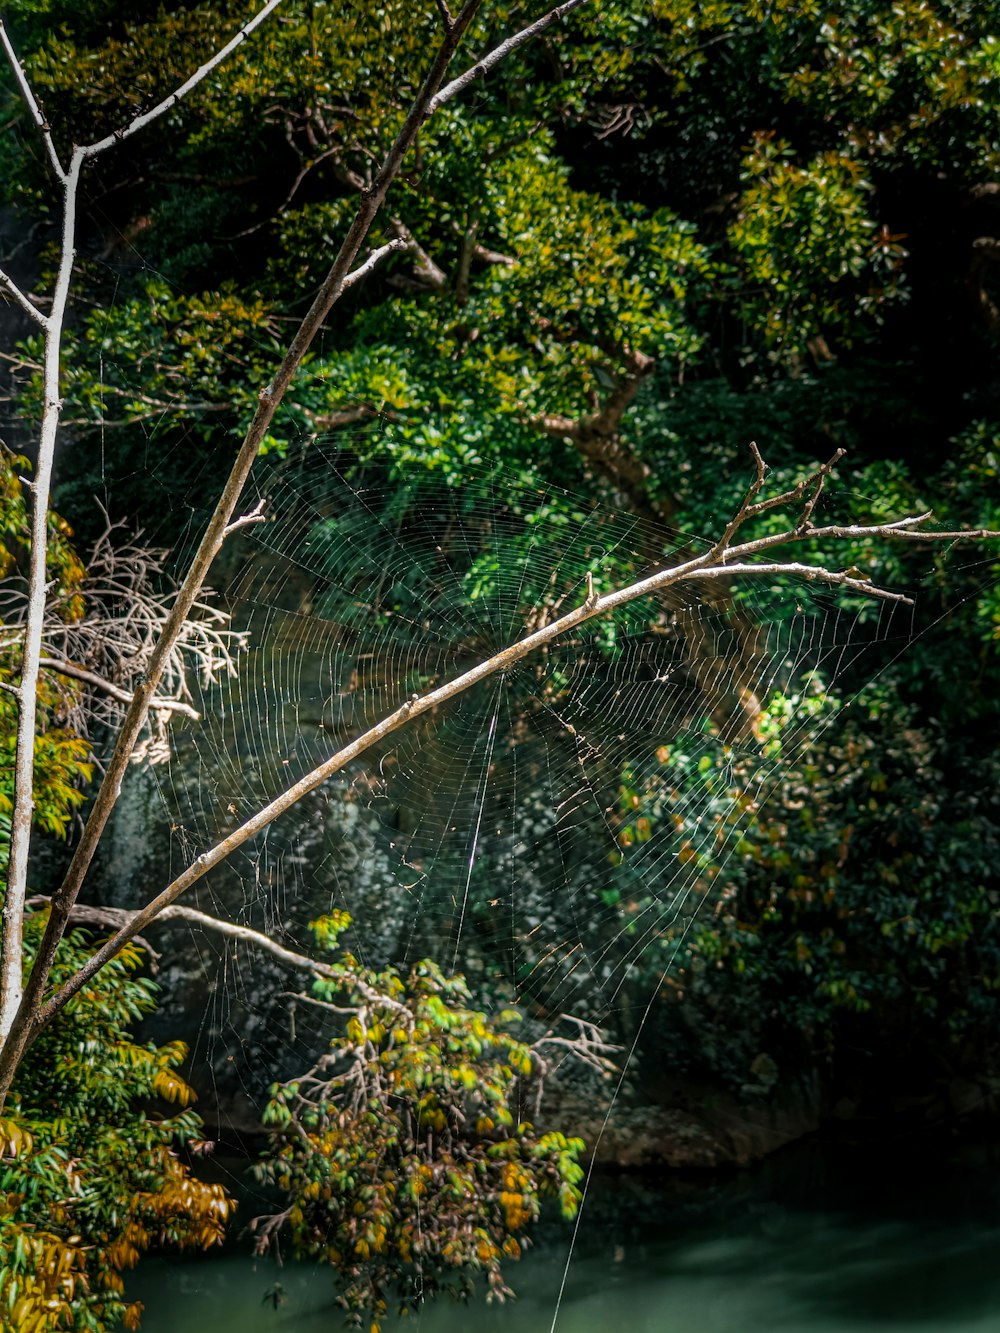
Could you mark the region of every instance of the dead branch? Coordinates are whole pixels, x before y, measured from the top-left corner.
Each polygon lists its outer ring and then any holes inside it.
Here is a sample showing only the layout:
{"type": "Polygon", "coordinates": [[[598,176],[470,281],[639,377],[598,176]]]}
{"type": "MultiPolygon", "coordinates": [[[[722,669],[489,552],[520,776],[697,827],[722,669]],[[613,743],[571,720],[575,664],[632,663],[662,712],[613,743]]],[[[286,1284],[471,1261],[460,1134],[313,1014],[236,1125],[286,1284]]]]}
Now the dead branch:
{"type": "Polygon", "coordinates": [[[404,246],[416,256],[416,262],[414,266],[415,286],[421,290],[443,290],[449,285],[446,274],[420,245],[402,221],[394,218],[390,227],[404,246]]]}
{"type": "MultiPolygon", "coordinates": [[[[43,667],[53,669],[56,673],[80,681],[106,693],[121,704],[131,704],[132,694],[100,676],[73,663],[59,658],[42,657],[39,664],[43,667]]],[[[201,714],[189,705],[176,700],[156,698],[149,704],[152,709],[170,713],[179,712],[196,721],[201,720],[201,714]]]]}
{"type": "Polygon", "coordinates": [[[535,22],[505,40],[463,73],[444,87],[429,102],[426,113],[427,118],[438,110],[440,106],[462,92],[473,83],[485,78],[493,68],[514,51],[588,1],[586,0],[566,0],[566,2],[555,7],[535,22]]]}
{"type": "MultiPolygon", "coordinates": [[[[127,922],[130,914],[126,909],[93,905],[78,904],[74,905],[70,924],[102,929],[117,929],[127,922]]],[[[156,975],[162,956],[149,942],[145,937],[137,935],[134,942],[142,947],[149,956],[151,972],[156,975]]],[[[42,911],[50,907],[50,898],[43,895],[35,895],[26,901],[25,906],[27,910],[42,911]]]]}
{"type": "Polygon", "coordinates": [[[409,242],[404,237],[397,237],[372,251],[360,265],[346,276],[343,282],[343,290],[347,290],[366,277],[389,255],[410,248],[409,242]]]}
{"type": "MultiPolygon", "coordinates": [[[[87,574],[68,600],[83,599],[84,613],[80,616],[57,597],[47,601],[39,665],[92,687],[82,698],[66,700],[68,724],[81,735],[93,738],[100,729],[117,727],[134,697],[134,683],[142,677],[173,603],[174,590],[166,570],[167,551],[142,545],[142,533],[120,538],[125,525],[111,520],[103,509],[104,525],[85,563],[87,574]]],[[[161,677],[162,691],[151,698],[149,707],[156,715],[146,740],[132,757],[149,761],[170,757],[168,726],[172,713],[201,719],[193,704],[195,680],[202,690],[237,672],[236,660],[246,645],[246,636],[228,628],[229,617],[210,604],[211,591],[207,589],[188,620],[161,677]]],[[[29,602],[23,581],[9,578],[0,590],[0,649],[13,649],[22,637],[29,602]]],[[[258,508],[229,525],[229,531],[264,519],[258,508]]]]}

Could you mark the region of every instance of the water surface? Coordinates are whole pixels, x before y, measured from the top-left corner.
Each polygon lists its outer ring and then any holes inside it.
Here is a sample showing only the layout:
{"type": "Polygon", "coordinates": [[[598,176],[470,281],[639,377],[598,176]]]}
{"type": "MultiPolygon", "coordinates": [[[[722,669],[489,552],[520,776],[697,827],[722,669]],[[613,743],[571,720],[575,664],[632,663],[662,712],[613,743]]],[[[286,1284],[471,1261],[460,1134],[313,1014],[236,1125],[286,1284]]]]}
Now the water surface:
{"type": "MultiPolygon", "coordinates": [[[[556,1316],[556,1333],[985,1333],[1000,1330],[1000,1154],[985,1149],[960,1151],[924,1136],[892,1150],[807,1148],[793,1151],[753,1172],[712,1180],[596,1183],[588,1199],[561,1301],[559,1296],[571,1230],[557,1221],[544,1227],[532,1252],[508,1272],[519,1299],[505,1306],[431,1304],[418,1317],[387,1321],[386,1329],[428,1333],[548,1333],[556,1316]]],[[[316,1333],[341,1327],[342,1315],[332,1302],[332,1274],[311,1265],[286,1264],[282,1269],[236,1252],[188,1262],[148,1261],[129,1285],[129,1295],[145,1300],[144,1333],[316,1333]],[[285,1300],[277,1310],[264,1297],[280,1282],[285,1300]]]]}

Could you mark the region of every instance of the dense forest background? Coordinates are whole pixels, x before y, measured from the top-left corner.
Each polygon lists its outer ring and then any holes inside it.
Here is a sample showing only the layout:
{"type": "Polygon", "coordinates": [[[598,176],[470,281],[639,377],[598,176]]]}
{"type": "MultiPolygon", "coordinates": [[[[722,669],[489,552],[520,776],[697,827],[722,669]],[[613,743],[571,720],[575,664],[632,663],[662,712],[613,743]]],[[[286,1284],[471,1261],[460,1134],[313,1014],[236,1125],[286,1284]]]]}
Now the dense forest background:
{"type": "MultiPolygon", "coordinates": [[[[277,417],[260,462],[264,475],[329,458],[370,507],[348,532],[360,564],[387,523],[422,573],[386,596],[401,622],[415,625],[438,592],[423,541],[445,511],[466,534],[491,515],[526,513],[512,497],[541,493],[552,532],[595,510],[634,518],[640,539],[611,548],[601,574],[611,587],[724,526],[749,483],[753,439],[782,485],[843,449],[826,502],[840,520],[864,522],[927,510],[947,526],[1000,527],[1000,10],[988,3],[615,2],[575,12],[428,124],[371,240],[408,242],[339,306],[277,417]]],[[[576,979],[575,1008],[639,1051],[622,1101],[648,1110],[713,1095],[753,1109],[808,1105],[800,1123],[912,1117],[951,1121],[992,1110],[1000,1067],[998,587],[994,554],[981,548],[915,549],[881,543],[850,552],[863,576],[916,595],[915,612],[879,657],[877,612],[853,594],[839,602],[874,648],[828,680],[806,656],[776,684],[762,680],[754,635],[785,620],[798,594],[784,583],[713,603],[710,643],[673,622],[669,657],[686,682],[673,736],[616,719],[596,777],[621,856],[595,881],[546,844],[512,873],[531,886],[531,912],[599,958],[620,941],[612,1004],[598,975],[576,979]],[[654,838],[688,857],[707,910],[647,926],[660,889],[647,875],[629,875],[629,850],[654,838]],[[780,754],[781,720],[804,699],[821,721],[780,754]],[[736,846],[707,836],[723,797],[742,817],[736,846]],[[768,752],[768,800],[751,801],[752,772],[768,752]],[[576,873],[571,920],[565,910],[566,873],[576,873]],[[703,766],[684,764],[695,737],[703,766]]],[[[173,112],[89,173],[66,355],[66,405],[55,495],[70,585],[106,522],[96,500],[155,544],[182,548],[207,510],[286,332],[308,301],[419,80],[439,15],[434,7],[290,0],[274,22],[173,112]]],[[[93,140],[163,96],[248,12],[247,5],[14,0],[5,15],[56,136],[93,140]]],[[[55,219],[42,156],[12,87],[0,99],[3,266],[41,287],[52,264],[55,219]]],[[[518,997],[519,977],[491,964],[517,944],[538,1015],[559,1006],[562,981],[533,955],[528,914],[500,945],[486,890],[454,961],[475,978],[486,1009],[518,997]]],[[[5,442],[28,453],[40,401],[39,346],[13,307],[3,307],[5,442]]],[[[419,924],[380,918],[379,965],[422,953],[451,964],[450,885],[430,886],[419,924]]],[[[242,626],[274,571],[233,555],[212,581],[242,626]]],[[[91,770],[52,683],[48,738],[62,777],[82,793],[91,770]]],[[[280,1051],[265,1028],[238,1106],[217,1068],[220,1120],[262,1101],[280,1051]]],[[[206,993],[168,982],[158,1029],[196,1042],[206,993]]],[[[448,661],[471,658],[488,640],[450,604],[448,661]]],[[[520,4],[494,4],[477,20],[476,41],[485,48],[523,17],[520,4]]],[[[77,799],[52,781],[49,830],[67,832],[77,799]]],[[[4,491],[8,568],[18,562],[16,483],[4,491]]],[[[99,897],[128,905],[132,889],[106,861],[99,897]]],[[[350,518],[333,486],[315,505],[343,536],[350,518]]],[[[499,566],[524,532],[494,519],[499,566]]],[[[546,599],[546,567],[518,590],[536,611],[546,599]]],[[[307,570],[293,589],[296,615],[317,599],[307,570]]],[[[493,577],[472,554],[455,586],[493,577]]],[[[320,614],[342,623],[348,611],[329,593],[320,614]]],[[[569,743],[541,727],[525,745],[569,743]]],[[[635,660],[654,675],[663,664],[649,651],[635,660]]],[[[416,836],[401,806],[397,829],[416,836]]]]}

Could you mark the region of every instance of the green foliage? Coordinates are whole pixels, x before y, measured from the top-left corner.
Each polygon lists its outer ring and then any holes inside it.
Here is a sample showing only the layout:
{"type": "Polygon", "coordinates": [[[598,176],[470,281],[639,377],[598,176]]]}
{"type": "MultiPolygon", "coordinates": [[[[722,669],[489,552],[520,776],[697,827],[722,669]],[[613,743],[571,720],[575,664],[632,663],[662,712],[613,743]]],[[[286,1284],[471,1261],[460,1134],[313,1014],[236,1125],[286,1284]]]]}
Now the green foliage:
{"type": "MultiPolygon", "coordinates": [[[[173,414],[208,441],[218,436],[220,420],[232,430],[254,395],[253,385],[264,376],[264,367],[272,364],[277,347],[274,327],[260,299],[242,299],[229,290],[196,297],[177,296],[159,279],[153,279],[140,296],[116,306],[113,318],[99,309],[86,318],[81,334],[71,331],[65,336],[67,424],[82,428],[102,424],[131,423],[161,423],[173,414]],[[88,366],[88,350],[96,348],[109,357],[106,369],[96,378],[88,366]]],[[[27,415],[39,420],[43,395],[40,339],[25,344],[33,372],[23,385],[22,404],[27,415]]]]}
{"type": "MultiPolygon", "coordinates": [[[[274,1088],[264,1119],[271,1129],[271,1148],[256,1174],[287,1196],[288,1207],[263,1225],[263,1242],[285,1223],[297,1254],[333,1265],[340,1277],[339,1300],[354,1323],[367,1314],[377,1330],[395,1293],[405,1311],[442,1291],[466,1297],[484,1282],[489,1300],[509,1297],[501,1263],[520,1257],[545,1196],[557,1197],[563,1216],[574,1217],[580,1198],[582,1141],[554,1132],[540,1133],[521,1116],[526,1084],[536,1070],[532,1049],[507,1030],[520,1016],[511,1010],[491,1019],[472,1008],[467,983],[425,960],[403,975],[394,968],[372,973],[345,951],[313,986],[315,998],[341,1016],[342,1030],[313,1070],[274,1088]]],[[[350,919],[341,912],[312,924],[319,944],[332,951],[350,919]]]]}
{"type": "MultiPolygon", "coordinates": [[[[941,765],[954,762],[943,736],[933,728],[921,729],[892,687],[870,688],[863,702],[838,717],[838,704],[814,682],[804,697],[775,696],[760,720],[757,745],[742,754],[722,745],[695,765],[682,747],[664,747],[658,758],[663,770],[634,775],[622,794],[630,818],[621,831],[623,850],[639,838],[670,837],[696,872],[691,908],[661,936],[658,947],[679,957],[667,980],[657,1034],[679,1069],[723,1078],[738,1088],[755,1089],[754,1061],[764,1054],[783,1078],[818,1063],[839,1087],[864,1084],[872,1096],[926,1083],[935,1070],[966,1071],[987,1065],[1000,1030],[1000,963],[995,866],[1000,824],[993,762],[979,765],[964,784],[946,780],[941,765]],[[785,746],[786,727],[805,713],[813,719],[791,750],[785,746]]],[[[649,949],[642,962],[647,973],[655,971],[659,949],[649,949]]]]}
{"type": "MultiPolygon", "coordinates": [[[[38,724],[34,743],[35,755],[34,824],[45,831],[64,838],[73,812],[84,802],[84,785],[92,778],[90,745],[61,723],[74,694],[73,684],[66,678],[43,671],[39,685],[38,724]]],[[[0,576],[12,581],[24,577],[30,545],[30,526],[22,477],[31,472],[28,459],[10,452],[0,445],[0,576]]],[[[50,595],[57,614],[70,622],[83,614],[81,586],[86,573],[72,543],[72,528],[54,512],[49,517],[48,573],[52,584],[50,595]]],[[[0,689],[0,846],[5,867],[9,838],[9,816],[13,808],[17,713],[16,695],[0,689]]],[[[19,668],[20,648],[16,631],[0,622],[0,682],[15,682],[19,668]]]]}
{"type": "MultiPolygon", "coordinates": [[[[86,1333],[139,1326],[142,1304],[127,1301],[123,1276],[151,1246],[201,1250],[220,1242],[233,1205],[221,1186],[200,1183],[180,1160],[178,1151],[198,1146],[202,1123],[189,1106],[195,1095],[177,1071],[187,1055],[183,1043],[143,1044],[133,1041],[128,1028],[155,1008],[153,984],[136,973],[142,961],[141,949],[129,945],[91,982],[32,1046],[20,1068],[0,1126],[0,1321],[21,1333],[75,1330],[86,1333]]],[[[82,965],[90,953],[85,938],[77,931],[61,944],[52,981],[57,985],[82,965]]],[[[26,920],[26,964],[30,960],[45,923],[38,914],[26,920]]]]}
{"type": "Polygon", "coordinates": [[[745,187],[738,216],[728,235],[744,271],[743,313],[763,332],[767,343],[783,356],[802,356],[810,350],[826,355],[825,338],[849,346],[855,331],[870,331],[883,303],[900,294],[900,274],[906,254],[900,238],[877,226],[868,209],[873,187],[860,160],[831,149],[802,166],[796,165],[790,145],[770,133],[759,135],[744,166],[745,187]]]}
{"type": "MultiPolygon", "coordinates": [[[[30,522],[26,500],[26,490],[32,466],[26,457],[13,453],[0,443],[0,578],[12,578],[25,575],[30,549],[30,522]]],[[[52,585],[50,596],[65,620],[76,620],[83,613],[79,589],[85,575],[85,569],[72,543],[73,531],[69,524],[56,513],[50,512],[48,522],[48,543],[46,553],[46,570],[52,585]]]]}

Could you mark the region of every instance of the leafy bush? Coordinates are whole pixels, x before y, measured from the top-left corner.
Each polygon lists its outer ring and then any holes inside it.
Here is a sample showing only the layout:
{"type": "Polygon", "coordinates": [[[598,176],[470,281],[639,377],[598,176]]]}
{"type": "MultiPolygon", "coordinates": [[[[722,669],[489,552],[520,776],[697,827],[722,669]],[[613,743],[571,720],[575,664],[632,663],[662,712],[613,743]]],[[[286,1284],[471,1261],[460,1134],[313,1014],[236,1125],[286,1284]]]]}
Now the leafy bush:
{"type": "MultiPolygon", "coordinates": [[[[377,1331],[394,1291],[405,1311],[442,1292],[468,1297],[484,1279],[489,1300],[512,1295],[502,1275],[502,1260],[518,1258],[529,1242],[525,1232],[538,1219],[543,1197],[555,1196],[565,1217],[574,1217],[580,1198],[582,1141],[555,1132],[539,1133],[523,1116],[524,1084],[537,1070],[532,1048],[505,1030],[520,1017],[512,1010],[491,1019],[473,1009],[467,983],[427,960],[414,964],[405,978],[394,967],[372,973],[345,951],[314,986],[314,1000],[335,1014],[342,1029],[313,1068],[294,1080],[275,1085],[264,1118],[273,1136],[269,1154],[256,1169],[259,1179],[277,1187],[289,1200],[285,1210],[256,1222],[262,1249],[287,1225],[296,1255],[317,1259],[338,1269],[341,1303],[357,1325],[367,1311],[377,1331]]],[[[339,913],[312,924],[319,941],[332,949],[350,919],[339,913]]]]}
{"type": "MultiPolygon", "coordinates": [[[[203,1126],[189,1106],[195,1095],[177,1071],[187,1054],[181,1041],[158,1046],[133,1041],[128,1028],[155,1007],[153,982],[135,974],[142,963],[142,950],[128,945],[78,996],[30,1049],[20,1069],[0,1125],[0,1323],[24,1333],[70,1330],[96,1333],[121,1327],[138,1328],[142,1306],[126,1299],[123,1276],[152,1245],[202,1250],[219,1242],[234,1205],[221,1186],[198,1181],[180,1159],[179,1150],[197,1148],[203,1126]],[[166,1114],[156,1108],[165,1102],[178,1109],[166,1114]]],[[[82,964],[89,954],[83,935],[76,931],[61,944],[53,980],[57,985],[82,964]]],[[[44,915],[34,915],[25,923],[29,959],[44,927],[44,915]]]]}

